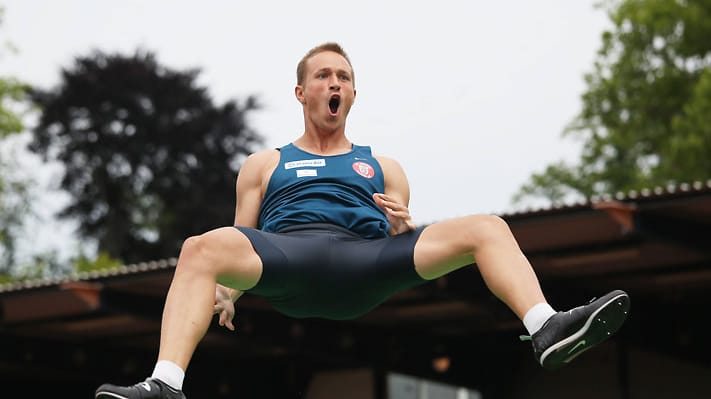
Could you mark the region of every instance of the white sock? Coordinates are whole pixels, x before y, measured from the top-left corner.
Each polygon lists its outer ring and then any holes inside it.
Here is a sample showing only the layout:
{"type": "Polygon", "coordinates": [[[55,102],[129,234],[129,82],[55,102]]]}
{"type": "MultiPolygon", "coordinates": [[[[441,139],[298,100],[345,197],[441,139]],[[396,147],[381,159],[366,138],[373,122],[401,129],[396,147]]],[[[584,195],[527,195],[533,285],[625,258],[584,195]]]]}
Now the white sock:
{"type": "Polygon", "coordinates": [[[176,364],[172,362],[164,360],[159,360],[156,364],[151,378],[159,379],[173,388],[178,390],[182,390],[182,388],[185,372],[176,364]]]}
{"type": "Polygon", "coordinates": [[[528,331],[530,335],[532,335],[537,332],[550,317],[557,312],[547,303],[538,303],[528,310],[523,319],[523,323],[525,327],[528,331]]]}

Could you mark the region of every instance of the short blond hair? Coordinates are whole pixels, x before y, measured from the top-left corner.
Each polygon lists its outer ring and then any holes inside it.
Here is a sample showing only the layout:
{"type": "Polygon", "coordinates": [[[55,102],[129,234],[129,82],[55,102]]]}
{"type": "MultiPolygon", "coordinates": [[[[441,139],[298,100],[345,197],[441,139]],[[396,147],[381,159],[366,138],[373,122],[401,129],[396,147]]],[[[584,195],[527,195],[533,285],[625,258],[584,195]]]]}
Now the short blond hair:
{"type": "Polygon", "coordinates": [[[349,58],[346,52],[338,43],[332,42],[328,42],[317,46],[308,51],[304,57],[300,61],[297,66],[297,85],[302,85],[305,78],[306,70],[306,62],[312,57],[320,53],[328,51],[334,52],[344,57],[351,69],[351,77],[354,83],[355,81],[353,67],[349,58]]]}

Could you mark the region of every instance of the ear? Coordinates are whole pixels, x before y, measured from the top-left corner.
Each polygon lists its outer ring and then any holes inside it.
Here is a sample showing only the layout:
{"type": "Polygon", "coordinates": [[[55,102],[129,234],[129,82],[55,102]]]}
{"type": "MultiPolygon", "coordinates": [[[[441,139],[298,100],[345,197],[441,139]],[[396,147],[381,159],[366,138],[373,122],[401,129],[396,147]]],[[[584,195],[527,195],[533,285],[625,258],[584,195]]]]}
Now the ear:
{"type": "Polygon", "coordinates": [[[301,104],[305,104],[305,100],[303,91],[303,87],[301,85],[297,85],[295,88],[295,95],[297,99],[301,104]]]}

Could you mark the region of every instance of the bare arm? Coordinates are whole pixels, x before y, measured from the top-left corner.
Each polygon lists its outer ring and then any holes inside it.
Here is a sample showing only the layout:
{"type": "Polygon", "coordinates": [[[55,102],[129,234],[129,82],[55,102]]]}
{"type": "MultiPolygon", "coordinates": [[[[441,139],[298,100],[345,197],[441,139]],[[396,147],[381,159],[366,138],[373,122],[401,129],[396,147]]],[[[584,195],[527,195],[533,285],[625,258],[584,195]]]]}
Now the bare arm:
{"type": "MultiPolygon", "coordinates": [[[[244,162],[237,177],[236,188],[236,205],[234,225],[257,228],[259,210],[268,181],[279,159],[279,153],[275,149],[251,154],[244,162]]],[[[216,291],[214,312],[219,315],[219,324],[234,330],[232,320],[235,311],[233,303],[242,295],[242,291],[217,284],[216,291]]]]}
{"type": "Polygon", "coordinates": [[[378,205],[384,210],[391,225],[390,235],[399,234],[411,230],[415,230],[415,226],[408,209],[410,194],[409,183],[406,175],[403,169],[399,163],[393,159],[382,156],[375,156],[380,164],[384,174],[385,186],[385,192],[381,194],[375,194],[374,199],[378,205]]]}
{"type": "Polygon", "coordinates": [[[236,187],[236,205],[234,226],[239,226],[250,227],[257,228],[259,210],[268,181],[279,159],[279,152],[276,150],[268,150],[252,154],[246,159],[241,168],[237,178],[236,187]]]}

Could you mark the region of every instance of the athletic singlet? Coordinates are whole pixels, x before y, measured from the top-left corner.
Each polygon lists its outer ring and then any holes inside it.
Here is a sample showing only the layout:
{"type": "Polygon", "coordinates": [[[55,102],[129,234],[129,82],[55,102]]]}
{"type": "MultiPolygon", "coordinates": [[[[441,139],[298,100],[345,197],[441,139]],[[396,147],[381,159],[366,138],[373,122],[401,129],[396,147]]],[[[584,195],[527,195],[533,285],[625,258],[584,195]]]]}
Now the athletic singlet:
{"type": "Polygon", "coordinates": [[[328,223],[343,227],[365,238],[381,238],[387,236],[390,227],[385,215],[372,198],[372,194],[384,192],[384,178],[382,170],[376,159],[372,156],[370,147],[353,145],[352,150],[345,154],[329,156],[315,155],[302,150],[291,143],[280,148],[280,160],[269,181],[259,213],[258,228],[267,232],[279,232],[291,226],[309,223],[328,223]]]}

